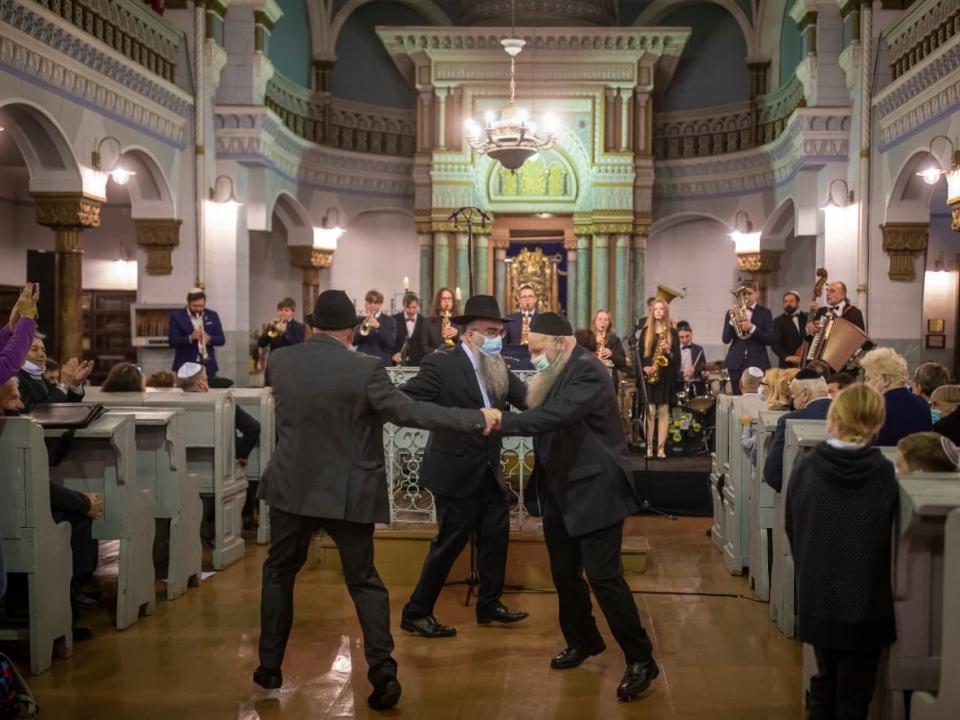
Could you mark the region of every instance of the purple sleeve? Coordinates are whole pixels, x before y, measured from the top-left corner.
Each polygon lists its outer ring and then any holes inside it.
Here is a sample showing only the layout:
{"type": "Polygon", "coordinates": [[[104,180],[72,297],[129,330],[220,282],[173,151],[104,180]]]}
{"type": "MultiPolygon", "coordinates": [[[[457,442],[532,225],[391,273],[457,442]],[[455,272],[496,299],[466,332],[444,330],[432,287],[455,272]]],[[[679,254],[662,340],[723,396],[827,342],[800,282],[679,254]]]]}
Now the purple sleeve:
{"type": "MultiPolygon", "coordinates": [[[[34,319],[20,318],[17,323],[13,332],[7,339],[0,349],[0,383],[4,383],[18,372],[21,368],[32,343],[36,328],[34,319]]],[[[4,337],[0,332],[0,341],[4,337]]]]}

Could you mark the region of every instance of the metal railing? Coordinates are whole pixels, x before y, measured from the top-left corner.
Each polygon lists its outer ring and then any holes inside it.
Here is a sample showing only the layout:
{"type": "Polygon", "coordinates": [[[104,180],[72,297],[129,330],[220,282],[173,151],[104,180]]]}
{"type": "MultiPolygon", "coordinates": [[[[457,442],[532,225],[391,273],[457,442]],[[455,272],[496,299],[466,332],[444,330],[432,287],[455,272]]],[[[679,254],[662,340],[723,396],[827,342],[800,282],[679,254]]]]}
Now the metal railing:
{"type": "Polygon", "coordinates": [[[890,56],[890,65],[894,80],[904,74],[960,31],[960,0],[925,0],[916,3],[905,12],[903,17],[885,34],[890,56]]]}

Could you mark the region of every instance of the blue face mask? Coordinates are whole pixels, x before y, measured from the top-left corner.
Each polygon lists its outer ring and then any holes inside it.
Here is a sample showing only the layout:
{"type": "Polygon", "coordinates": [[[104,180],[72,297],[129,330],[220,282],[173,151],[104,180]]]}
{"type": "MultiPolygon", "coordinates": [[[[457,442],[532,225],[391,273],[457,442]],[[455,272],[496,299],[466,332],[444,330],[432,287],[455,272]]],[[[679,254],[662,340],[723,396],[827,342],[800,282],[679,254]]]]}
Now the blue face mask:
{"type": "Polygon", "coordinates": [[[551,363],[545,353],[531,358],[531,362],[536,370],[539,372],[543,372],[550,368],[551,363]]]}
{"type": "Polygon", "coordinates": [[[484,355],[492,357],[499,355],[502,349],[502,339],[499,335],[493,338],[485,337],[483,342],[479,349],[484,355]]]}
{"type": "Polygon", "coordinates": [[[932,423],[935,424],[940,421],[941,417],[941,410],[931,408],[932,423]]]}

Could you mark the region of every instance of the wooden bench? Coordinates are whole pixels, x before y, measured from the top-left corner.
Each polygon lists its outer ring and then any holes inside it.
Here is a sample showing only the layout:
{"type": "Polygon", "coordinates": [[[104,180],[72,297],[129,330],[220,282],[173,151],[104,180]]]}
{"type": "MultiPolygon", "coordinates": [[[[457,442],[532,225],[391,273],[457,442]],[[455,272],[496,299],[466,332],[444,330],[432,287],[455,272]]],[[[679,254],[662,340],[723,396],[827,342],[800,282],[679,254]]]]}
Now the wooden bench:
{"type": "Polygon", "coordinates": [[[752,472],[753,468],[750,453],[743,448],[741,417],[745,411],[742,396],[732,396],[727,417],[728,469],[723,487],[723,507],[724,515],[722,556],[726,567],[731,574],[742,575],[749,563],[750,523],[750,497],[752,472]]]}
{"type": "Polygon", "coordinates": [[[750,487],[750,533],[748,567],[751,585],[759,598],[765,601],[770,601],[770,576],[772,564],[772,530],[774,525],[775,507],[775,490],[763,482],[763,468],[770,450],[778,421],[787,412],[781,411],[762,410],[754,421],[756,441],[756,465],[753,469],[750,487]]]}
{"type": "Polygon", "coordinates": [[[123,629],[135,623],[141,612],[149,616],[155,609],[154,576],[152,554],[155,533],[154,516],[154,501],[150,492],[138,487],[135,427],[132,417],[107,413],[83,429],[71,431],[48,429],[44,431],[48,444],[59,443],[67,432],[71,433],[69,452],[57,466],[51,469],[51,480],[82,492],[97,492],[103,497],[103,515],[93,522],[93,536],[100,540],[120,540],[116,622],[117,629],[123,629]]]}
{"type": "MultiPolygon", "coordinates": [[[[260,423],[261,429],[259,441],[249,458],[245,469],[248,482],[258,482],[271,458],[275,447],[276,439],[275,410],[272,388],[242,388],[230,390],[238,406],[244,410],[260,423]]],[[[259,501],[259,522],[257,536],[258,544],[270,543],[269,509],[265,501],[259,501]]]]}
{"type": "Polygon", "coordinates": [[[724,532],[726,523],[723,492],[723,488],[730,471],[729,432],[729,418],[732,406],[733,396],[727,395],[721,395],[717,397],[716,408],[716,429],[714,450],[711,454],[710,489],[713,508],[713,524],[711,530],[711,537],[715,546],[722,552],[726,539],[724,532]]]}
{"type": "MultiPolygon", "coordinates": [[[[55,523],[51,515],[48,458],[43,429],[29,418],[0,418],[0,459],[4,466],[0,488],[0,537],[3,543],[4,561],[8,572],[27,574],[29,607],[28,634],[31,673],[38,674],[50,669],[55,649],[65,658],[72,653],[72,614],[70,602],[70,587],[72,575],[71,530],[68,522],[55,523]]],[[[0,640],[22,640],[25,632],[17,629],[0,629],[0,640]]]]}

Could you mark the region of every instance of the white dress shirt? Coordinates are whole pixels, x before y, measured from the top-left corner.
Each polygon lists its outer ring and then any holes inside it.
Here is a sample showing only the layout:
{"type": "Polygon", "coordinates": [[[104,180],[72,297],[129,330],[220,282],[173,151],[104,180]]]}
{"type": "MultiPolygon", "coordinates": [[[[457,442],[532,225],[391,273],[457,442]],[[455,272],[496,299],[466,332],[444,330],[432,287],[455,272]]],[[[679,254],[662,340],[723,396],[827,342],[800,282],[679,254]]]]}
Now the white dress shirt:
{"type": "Polygon", "coordinates": [[[466,354],[474,368],[477,380],[484,403],[484,407],[489,408],[493,407],[488,394],[485,382],[479,368],[478,360],[473,351],[465,341],[458,345],[466,354]]]}

